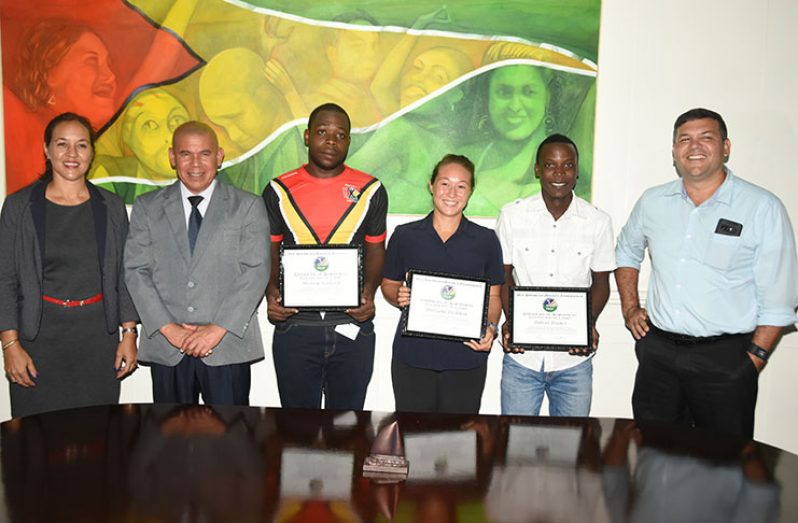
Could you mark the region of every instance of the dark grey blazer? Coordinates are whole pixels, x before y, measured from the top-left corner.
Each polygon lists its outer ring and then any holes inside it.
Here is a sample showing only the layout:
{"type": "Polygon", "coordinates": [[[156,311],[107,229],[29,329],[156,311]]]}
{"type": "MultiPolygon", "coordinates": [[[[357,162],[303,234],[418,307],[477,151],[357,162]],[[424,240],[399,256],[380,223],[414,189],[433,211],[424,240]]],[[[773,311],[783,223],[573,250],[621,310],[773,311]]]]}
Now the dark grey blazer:
{"type": "MultiPolygon", "coordinates": [[[[45,242],[46,182],[39,181],[7,197],[4,202],[0,216],[0,330],[17,329],[22,339],[34,339],[39,331],[42,312],[42,264],[45,242]]],[[[123,270],[123,251],[128,229],[128,217],[123,201],[116,195],[87,182],[95,226],[95,230],[102,281],[102,289],[107,331],[114,332],[121,322],[138,321],[136,310],[125,286],[123,270]]]]}

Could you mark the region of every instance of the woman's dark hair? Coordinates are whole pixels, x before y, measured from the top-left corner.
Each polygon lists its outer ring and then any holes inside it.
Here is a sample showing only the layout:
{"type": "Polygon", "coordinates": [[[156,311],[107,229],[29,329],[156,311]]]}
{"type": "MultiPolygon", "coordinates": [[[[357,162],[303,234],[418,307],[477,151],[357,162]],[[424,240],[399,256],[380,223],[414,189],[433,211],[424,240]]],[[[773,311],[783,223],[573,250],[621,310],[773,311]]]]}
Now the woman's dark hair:
{"type": "Polygon", "coordinates": [[[74,21],[58,19],[47,19],[34,26],[25,36],[25,43],[20,52],[20,67],[14,82],[15,92],[30,110],[35,111],[50,104],[51,94],[47,80],[51,70],[58,65],[76,41],[85,33],[93,33],[92,29],[85,25],[74,21]]]}
{"type": "Polygon", "coordinates": [[[475,177],[475,167],[473,163],[470,159],[463,155],[451,154],[446,154],[435,166],[431,175],[430,183],[434,184],[439,172],[440,168],[450,164],[455,164],[459,165],[468,171],[471,176],[471,189],[474,189],[476,180],[475,177]]]}
{"type": "MultiPolygon", "coordinates": [[[[86,117],[71,112],[67,112],[58,115],[51,120],[47,125],[44,132],[44,142],[45,146],[49,146],[53,138],[53,134],[56,127],[62,123],[69,122],[76,122],[88,131],[90,145],[93,153],[95,142],[95,134],[90,122],[86,117]]],[[[43,180],[52,180],[53,172],[51,161],[45,156],[45,170],[39,178],[43,180]]]]}

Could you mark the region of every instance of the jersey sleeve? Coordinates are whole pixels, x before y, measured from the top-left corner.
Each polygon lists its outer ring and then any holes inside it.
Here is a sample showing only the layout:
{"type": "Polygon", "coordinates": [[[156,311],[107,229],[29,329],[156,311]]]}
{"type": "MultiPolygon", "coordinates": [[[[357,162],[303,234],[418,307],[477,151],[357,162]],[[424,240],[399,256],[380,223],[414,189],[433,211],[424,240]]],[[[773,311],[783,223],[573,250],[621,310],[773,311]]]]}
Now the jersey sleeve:
{"type": "Polygon", "coordinates": [[[274,182],[270,182],[266,187],[262,195],[267,210],[270,227],[271,242],[280,242],[284,240],[285,224],[282,213],[280,211],[280,204],[278,195],[273,186],[274,182]]]}
{"type": "Polygon", "coordinates": [[[386,225],[388,206],[388,194],[384,187],[381,183],[380,186],[372,197],[365,221],[365,241],[369,243],[379,243],[385,241],[387,234],[386,225]]]}

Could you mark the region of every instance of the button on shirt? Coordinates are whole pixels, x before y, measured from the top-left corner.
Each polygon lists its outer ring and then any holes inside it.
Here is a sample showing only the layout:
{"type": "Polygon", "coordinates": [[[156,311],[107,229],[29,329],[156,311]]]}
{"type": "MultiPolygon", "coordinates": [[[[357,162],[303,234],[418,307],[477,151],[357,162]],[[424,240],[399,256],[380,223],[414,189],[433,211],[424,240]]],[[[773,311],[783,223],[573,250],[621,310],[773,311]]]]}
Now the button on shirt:
{"type": "MultiPolygon", "coordinates": [[[[612,226],[610,216],[575,195],[567,211],[556,222],[539,195],[509,203],[502,208],[496,226],[496,231],[501,244],[505,265],[512,265],[515,284],[522,286],[548,286],[589,287],[591,283],[591,272],[606,272],[616,269],[612,226]]],[[[535,370],[555,371],[569,368],[584,362],[585,358],[570,355],[566,352],[548,351],[528,351],[521,354],[510,354],[518,363],[535,370]]]]}
{"type": "Polygon", "coordinates": [[[616,253],[618,266],[639,269],[647,246],[652,263],[646,307],[653,324],[664,330],[695,336],[706,336],[753,331],[757,325],[785,326],[795,322],[795,308],[798,304],[798,264],[793,231],[786,211],[778,198],[766,190],[736,177],[727,169],[726,179],[709,199],[697,207],[689,198],[681,180],[648,189],[637,202],[619,237],[616,253]],[[721,218],[734,223],[726,235],[716,232],[721,218]]]}

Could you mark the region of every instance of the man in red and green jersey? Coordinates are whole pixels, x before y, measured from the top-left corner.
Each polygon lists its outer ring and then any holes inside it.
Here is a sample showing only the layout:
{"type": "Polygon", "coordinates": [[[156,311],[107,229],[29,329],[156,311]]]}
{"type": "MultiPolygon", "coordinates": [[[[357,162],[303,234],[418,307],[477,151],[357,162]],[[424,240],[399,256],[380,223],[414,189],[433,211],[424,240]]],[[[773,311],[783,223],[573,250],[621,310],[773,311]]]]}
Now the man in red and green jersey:
{"type": "Polygon", "coordinates": [[[282,406],[290,408],[319,408],[324,393],[326,409],[362,410],[373,367],[375,338],[372,320],[375,312],[374,294],[380,282],[383,267],[388,201],[386,190],[376,178],[344,165],[350,143],[350,120],[345,110],[336,104],[326,103],[312,111],[303,137],[308,149],[308,163],[271,181],[263,193],[270,219],[272,270],[266,293],[269,319],[275,326],[273,354],[282,406]],[[312,312],[283,307],[279,288],[280,246],[344,244],[362,246],[364,254],[363,288],[361,306],[344,311],[312,312]]]}

